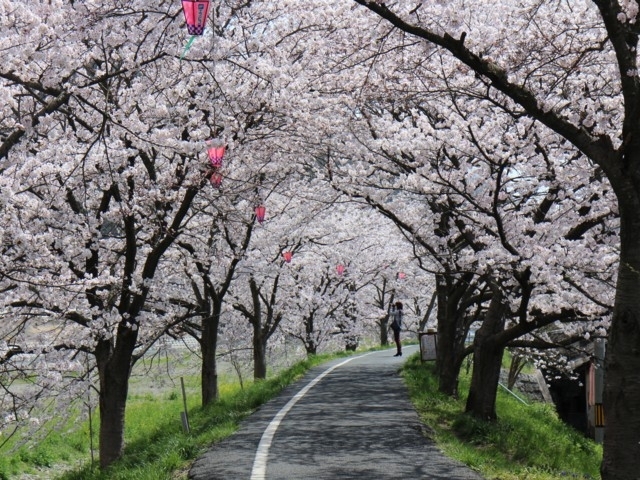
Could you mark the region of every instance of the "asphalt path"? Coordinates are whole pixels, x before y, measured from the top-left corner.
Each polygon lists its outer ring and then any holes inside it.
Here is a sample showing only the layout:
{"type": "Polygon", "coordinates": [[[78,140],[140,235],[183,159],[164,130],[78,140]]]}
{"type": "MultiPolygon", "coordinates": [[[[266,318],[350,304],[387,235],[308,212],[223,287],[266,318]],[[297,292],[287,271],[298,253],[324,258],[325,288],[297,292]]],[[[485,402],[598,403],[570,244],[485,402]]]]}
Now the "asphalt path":
{"type": "Polygon", "coordinates": [[[404,357],[394,357],[395,350],[380,351],[333,361],[311,369],[303,379],[288,387],[276,398],[267,403],[245,420],[234,435],[214,445],[194,463],[189,473],[189,480],[251,480],[414,479],[481,480],[481,476],[462,464],[443,455],[431,441],[423,435],[424,428],[409,400],[406,388],[398,372],[405,357],[415,351],[418,347],[404,347],[404,357]]]}

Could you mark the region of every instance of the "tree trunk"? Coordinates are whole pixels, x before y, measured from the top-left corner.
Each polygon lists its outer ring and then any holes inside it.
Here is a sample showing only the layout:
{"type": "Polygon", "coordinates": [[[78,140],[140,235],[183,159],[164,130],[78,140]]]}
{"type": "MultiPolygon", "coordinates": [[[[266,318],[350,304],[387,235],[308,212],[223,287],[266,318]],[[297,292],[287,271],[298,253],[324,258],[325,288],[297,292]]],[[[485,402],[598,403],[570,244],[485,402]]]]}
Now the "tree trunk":
{"type": "Polygon", "coordinates": [[[437,290],[433,292],[432,297],[428,306],[427,310],[425,314],[421,320],[419,326],[419,331],[424,331],[428,322],[434,307],[438,292],[437,293],[437,290]]]}
{"type": "Polygon", "coordinates": [[[354,338],[347,338],[346,340],[345,347],[345,351],[350,352],[354,352],[357,350],[358,346],[358,340],[354,338]]]}
{"type": "Polygon", "coordinates": [[[255,322],[253,332],[253,351],[254,373],[254,380],[262,380],[266,379],[267,368],[266,357],[266,340],[261,333],[260,322],[255,322]]]}
{"type": "Polygon", "coordinates": [[[100,379],[101,389],[99,397],[100,419],[99,450],[100,467],[103,469],[107,467],[122,456],[124,449],[124,436],[125,414],[126,402],[128,390],[128,375],[122,375],[115,372],[105,372],[100,374],[100,379]]]}
{"type": "Polygon", "coordinates": [[[305,349],[308,357],[312,356],[317,354],[317,346],[314,340],[311,339],[306,342],[305,343],[305,349]]]}
{"type": "Polygon", "coordinates": [[[389,343],[388,334],[389,326],[388,321],[389,323],[389,316],[387,313],[380,321],[380,343],[382,347],[386,347],[389,343]]]}
{"type": "Polygon", "coordinates": [[[525,357],[516,354],[512,356],[512,357],[508,374],[507,388],[513,389],[518,378],[523,369],[526,365],[527,362],[525,357]]]}
{"type": "Polygon", "coordinates": [[[305,339],[304,344],[307,355],[308,356],[316,355],[318,346],[315,338],[316,334],[315,329],[314,314],[310,314],[304,322],[305,330],[305,339]]]}
{"type": "Polygon", "coordinates": [[[202,325],[201,348],[202,355],[201,374],[201,383],[202,405],[206,406],[216,401],[219,395],[218,388],[217,361],[216,357],[217,347],[218,330],[221,306],[215,303],[213,310],[213,315],[202,318],[202,325]]]}
{"type": "Polygon", "coordinates": [[[437,339],[436,372],[438,379],[440,392],[456,398],[458,394],[458,379],[464,356],[464,339],[466,333],[462,316],[457,315],[456,299],[451,296],[451,290],[444,275],[436,275],[436,287],[438,296],[437,315],[437,339]]]}
{"type": "Polygon", "coordinates": [[[479,419],[492,421],[497,419],[496,406],[495,406],[504,347],[501,347],[491,340],[477,342],[479,344],[474,346],[474,359],[471,384],[467,401],[465,411],[474,417],[479,419]]]}
{"type": "Polygon", "coordinates": [[[462,359],[456,354],[455,341],[455,326],[449,322],[439,323],[438,322],[437,339],[436,372],[438,379],[438,388],[440,392],[453,397],[457,397],[458,393],[458,379],[462,363],[462,359]]]}
{"type": "Polygon", "coordinates": [[[616,291],[615,304],[606,352],[605,383],[603,397],[605,416],[604,453],[601,473],[603,480],[623,480],[638,478],[638,460],[640,456],[640,416],[637,409],[640,401],[640,201],[636,201],[639,191],[629,181],[624,192],[617,191],[621,220],[620,232],[621,242],[620,263],[616,291]]]}
{"type": "Polygon", "coordinates": [[[124,436],[125,414],[129,380],[133,350],[137,336],[136,332],[131,330],[125,333],[126,327],[120,327],[115,342],[115,349],[112,345],[110,340],[101,340],[96,347],[95,352],[100,385],[99,398],[100,427],[99,440],[99,455],[100,465],[102,469],[106,468],[122,456],[124,449],[124,436]]]}
{"type": "Polygon", "coordinates": [[[497,418],[495,405],[503,355],[505,346],[495,341],[495,335],[504,331],[505,321],[505,307],[502,293],[497,285],[492,285],[493,295],[489,307],[482,325],[475,334],[474,343],[474,359],[471,383],[466,405],[466,412],[479,419],[492,421],[497,418]]]}
{"type": "Polygon", "coordinates": [[[259,288],[253,276],[251,276],[249,282],[251,293],[253,312],[249,312],[246,308],[240,307],[242,311],[252,326],[253,330],[252,340],[253,352],[254,374],[254,380],[266,379],[266,343],[268,339],[268,334],[265,330],[263,324],[261,302],[259,288]]]}

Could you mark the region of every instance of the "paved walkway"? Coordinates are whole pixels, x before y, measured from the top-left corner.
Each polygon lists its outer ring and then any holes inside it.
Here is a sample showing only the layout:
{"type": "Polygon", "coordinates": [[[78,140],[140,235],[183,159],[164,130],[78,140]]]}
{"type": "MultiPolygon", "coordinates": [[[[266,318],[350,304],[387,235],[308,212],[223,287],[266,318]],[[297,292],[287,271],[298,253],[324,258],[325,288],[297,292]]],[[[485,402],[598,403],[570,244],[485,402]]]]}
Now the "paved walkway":
{"type": "MultiPolygon", "coordinates": [[[[412,479],[481,480],[479,475],[460,463],[444,456],[431,441],[421,434],[422,426],[416,413],[409,401],[406,388],[398,372],[404,357],[393,357],[394,350],[388,350],[333,361],[311,370],[302,380],[291,386],[244,421],[237,433],[214,446],[194,463],[189,474],[190,480],[255,480],[412,479]]],[[[405,350],[405,356],[417,348],[410,347],[405,350]]]]}

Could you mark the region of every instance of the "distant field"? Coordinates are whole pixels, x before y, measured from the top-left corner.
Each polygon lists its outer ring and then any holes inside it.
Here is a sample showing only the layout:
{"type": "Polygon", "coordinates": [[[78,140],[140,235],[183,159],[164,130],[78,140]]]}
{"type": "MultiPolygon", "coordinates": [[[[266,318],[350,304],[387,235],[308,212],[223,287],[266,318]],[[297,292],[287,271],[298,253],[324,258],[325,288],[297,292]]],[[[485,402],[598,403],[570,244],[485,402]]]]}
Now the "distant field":
{"type": "MultiPolygon", "coordinates": [[[[0,450],[0,480],[38,480],[51,479],[71,468],[91,462],[91,448],[92,443],[94,460],[97,461],[97,396],[94,391],[91,404],[93,423],[88,423],[89,406],[85,398],[79,399],[51,422],[34,431],[19,430],[0,450]]],[[[131,375],[127,411],[127,442],[139,435],[144,435],[145,423],[149,426],[155,422],[173,418],[177,429],[182,429],[180,413],[183,409],[181,378],[184,382],[189,410],[200,408],[200,361],[198,343],[191,338],[184,341],[170,341],[165,345],[151,350],[136,364],[131,375]],[[149,416],[150,409],[156,410],[149,416]]],[[[222,354],[218,362],[219,381],[221,392],[234,391],[240,388],[240,379],[245,386],[252,384],[251,350],[246,348],[233,351],[219,350],[222,354]]],[[[304,349],[291,341],[270,349],[268,355],[269,375],[287,368],[306,356],[304,349]]],[[[17,382],[11,388],[18,393],[31,389],[29,382],[17,382]]],[[[34,360],[26,354],[21,360],[25,365],[34,360]]],[[[10,432],[1,432],[0,439],[1,443],[10,432]]]]}

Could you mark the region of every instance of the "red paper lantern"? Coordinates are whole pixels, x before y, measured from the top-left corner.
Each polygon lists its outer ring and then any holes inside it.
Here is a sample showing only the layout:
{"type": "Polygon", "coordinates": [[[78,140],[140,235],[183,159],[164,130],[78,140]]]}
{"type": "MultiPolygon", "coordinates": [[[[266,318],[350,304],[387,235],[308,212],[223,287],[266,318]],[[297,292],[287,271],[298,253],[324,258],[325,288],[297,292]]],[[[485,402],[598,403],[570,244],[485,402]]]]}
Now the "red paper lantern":
{"type": "Polygon", "coordinates": [[[345,266],[341,264],[338,264],[336,267],[337,274],[341,276],[342,276],[345,270],[345,266]]]}
{"type": "Polygon", "coordinates": [[[222,176],[219,172],[215,172],[211,175],[210,180],[210,182],[214,187],[219,188],[221,185],[223,177],[222,176]]]}
{"type": "Polygon", "coordinates": [[[191,35],[202,35],[206,26],[208,10],[210,4],[210,0],[182,0],[182,6],[188,32],[191,35]]]}
{"type": "Polygon", "coordinates": [[[406,274],[403,272],[398,272],[397,277],[400,280],[402,280],[406,278],[406,274]]]}
{"type": "Polygon", "coordinates": [[[219,168],[222,166],[222,162],[225,152],[225,145],[215,145],[208,141],[208,146],[207,151],[210,162],[213,168],[219,168]]]}
{"type": "Polygon", "coordinates": [[[283,252],[282,255],[286,263],[290,263],[293,255],[291,251],[285,251],[287,252],[283,252]]]}
{"type": "Polygon", "coordinates": [[[264,205],[260,205],[255,208],[255,212],[256,218],[259,223],[263,223],[263,222],[265,218],[266,209],[264,205]]]}

